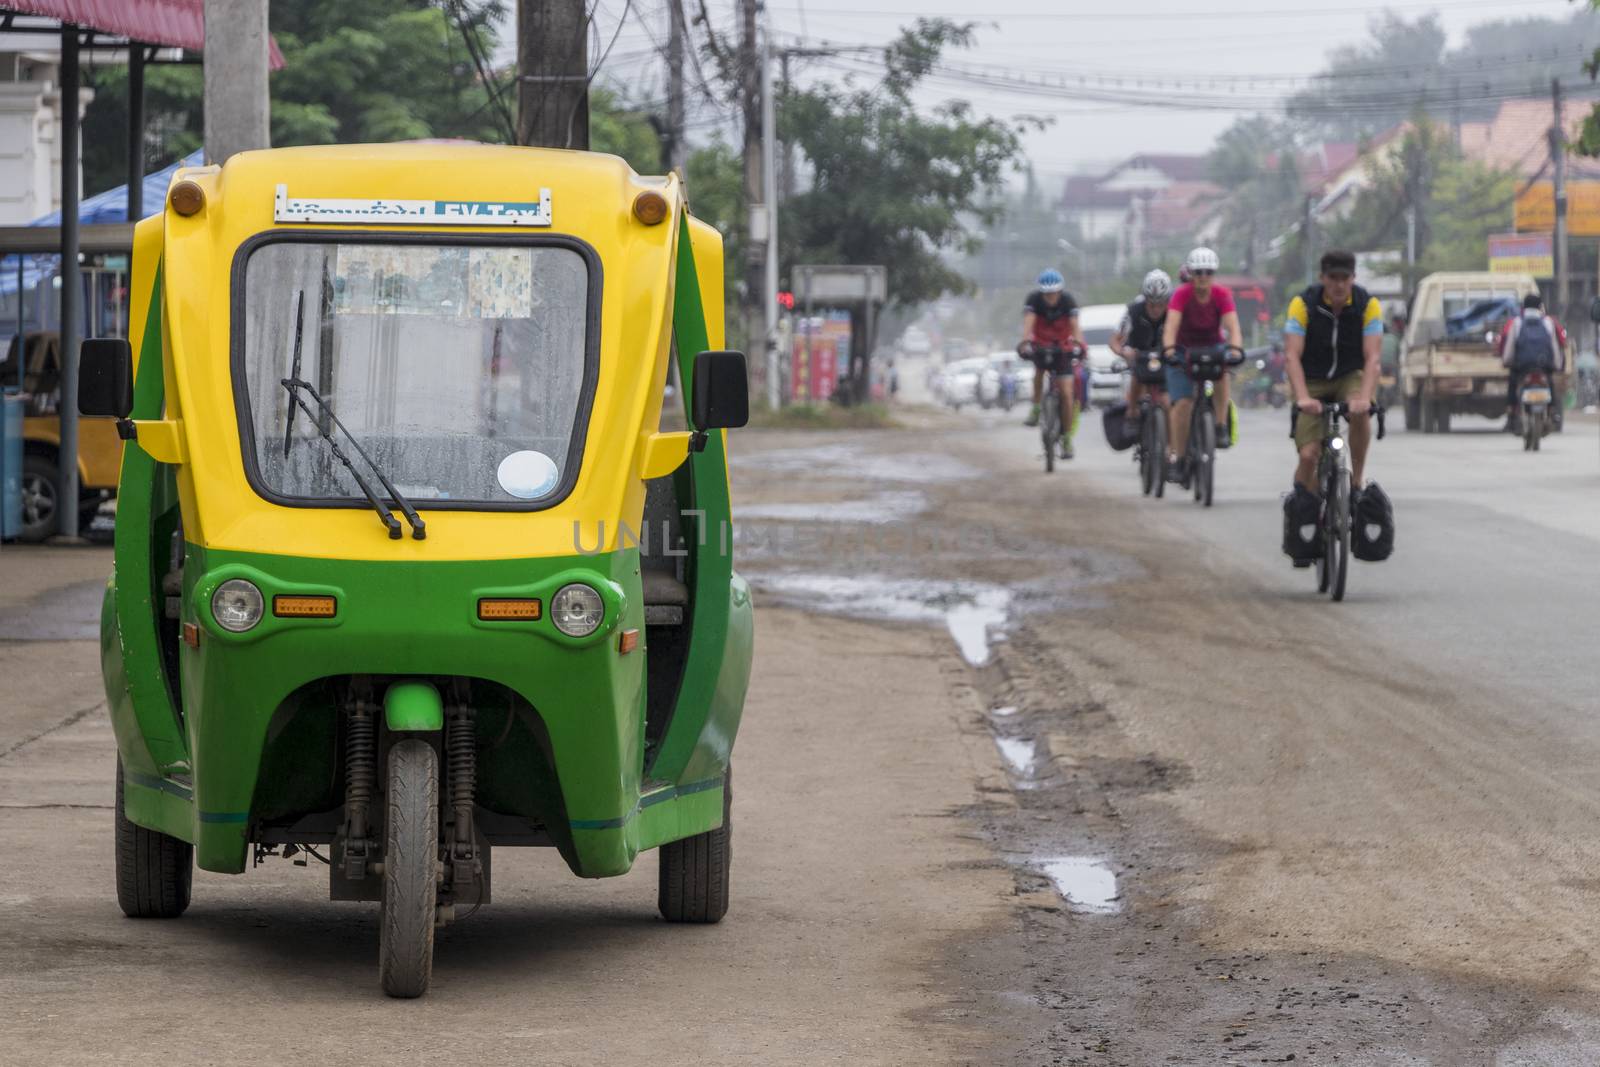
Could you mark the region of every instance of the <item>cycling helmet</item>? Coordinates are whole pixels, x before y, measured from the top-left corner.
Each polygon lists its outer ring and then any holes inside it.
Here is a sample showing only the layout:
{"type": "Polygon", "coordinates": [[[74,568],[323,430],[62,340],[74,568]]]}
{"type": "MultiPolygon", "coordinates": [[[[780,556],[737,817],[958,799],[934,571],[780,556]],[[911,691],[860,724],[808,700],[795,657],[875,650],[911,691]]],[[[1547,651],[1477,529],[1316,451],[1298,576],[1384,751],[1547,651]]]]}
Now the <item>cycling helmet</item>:
{"type": "Polygon", "coordinates": [[[1209,270],[1215,272],[1220,268],[1219,259],[1215,251],[1206,247],[1198,247],[1190,252],[1185,262],[1185,266],[1191,273],[1201,270],[1209,270]]]}
{"type": "Polygon", "coordinates": [[[1167,273],[1159,269],[1153,269],[1144,277],[1141,289],[1142,295],[1148,300],[1164,300],[1171,296],[1173,289],[1172,281],[1167,273]]]}
{"type": "Polygon", "coordinates": [[[1045,293],[1057,293],[1064,291],[1064,279],[1061,273],[1053,268],[1047,268],[1038,276],[1037,285],[1040,292],[1045,293]]]}

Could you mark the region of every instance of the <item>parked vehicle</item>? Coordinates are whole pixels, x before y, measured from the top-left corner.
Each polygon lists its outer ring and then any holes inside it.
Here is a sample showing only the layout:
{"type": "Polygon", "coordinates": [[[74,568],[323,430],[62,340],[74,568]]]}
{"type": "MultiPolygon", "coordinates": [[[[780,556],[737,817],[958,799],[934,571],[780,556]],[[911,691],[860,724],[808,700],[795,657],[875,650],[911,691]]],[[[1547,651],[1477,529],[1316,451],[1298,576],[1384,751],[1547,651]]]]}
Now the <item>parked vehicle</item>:
{"type": "Polygon", "coordinates": [[[935,381],[935,394],[946,404],[957,410],[965,405],[978,403],[979,378],[987,362],[986,357],[969,357],[947,365],[935,381]]]}
{"type": "MultiPolygon", "coordinates": [[[[1402,345],[1399,388],[1403,396],[1406,429],[1428,433],[1448,432],[1455,415],[1474,414],[1498,419],[1506,413],[1508,373],[1500,360],[1497,343],[1506,321],[1520,309],[1522,297],[1538,290],[1531,276],[1504,272],[1433,273],[1421,281],[1402,345]]],[[[1558,396],[1565,388],[1564,374],[1557,381],[1558,396]]]]}
{"type": "Polygon", "coordinates": [[[1109,342],[1121,322],[1125,309],[1123,305],[1089,305],[1080,310],[1078,321],[1080,339],[1087,351],[1086,364],[1088,373],[1087,402],[1093,407],[1103,407],[1122,401],[1127,393],[1127,367],[1125,361],[1110,350],[1109,342]]]}
{"type": "Polygon", "coordinates": [[[491,902],[491,852],[505,846],[553,846],[576,876],[624,875],[642,850],[660,849],[657,907],[668,922],[718,922],[729,907],[730,759],[750,670],[753,621],[749,589],[733,570],[725,534],[730,512],[724,431],[747,418],[745,357],[723,351],[723,248],[717,230],[688,216],[677,178],[642,179],[612,155],[479,145],[399,144],[311,147],[240,153],[223,165],[179,170],[162,213],[136,224],[132,340],[85,341],[78,403],[85,414],[117,418],[132,441],[122,465],[113,572],[102,611],[102,666],[118,750],[115,843],[117,900],[128,916],[177,917],[191,900],[191,867],[236,875],[269,856],[324,850],[334,900],[381,901],[378,975],[387,994],[412,998],[428,988],[435,928],[491,902]],[[676,357],[690,432],[659,431],[668,360],[676,357]]]}
{"type": "Polygon", "coordinates": [[[1007,411],[1014,405],[1019,396],[1026,395],[1019,387],[1019,372],[1027,371],[1030,391],[1032,367],[1013,351],[990,352],[979,377],[977,398],[981,407],[988,408],[998,406],[1007,411]]]}

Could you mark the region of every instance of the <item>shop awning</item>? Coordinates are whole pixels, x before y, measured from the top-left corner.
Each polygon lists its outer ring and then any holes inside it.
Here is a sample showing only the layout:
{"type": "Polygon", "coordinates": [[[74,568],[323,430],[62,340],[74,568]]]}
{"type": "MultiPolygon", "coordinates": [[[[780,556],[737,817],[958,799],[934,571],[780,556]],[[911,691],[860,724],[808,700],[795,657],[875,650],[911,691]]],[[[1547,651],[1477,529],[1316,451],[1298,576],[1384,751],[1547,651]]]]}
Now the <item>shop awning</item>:
{"type": "MultiPolygon", "coordinates": [[[[204,51],[204,0],[2,0],[0,10],[44,17],[145,43],[204,51]]],[[[275,42],[269,38],[269,62],[272,69],[281,69],[285,63],[275,42]]]]}

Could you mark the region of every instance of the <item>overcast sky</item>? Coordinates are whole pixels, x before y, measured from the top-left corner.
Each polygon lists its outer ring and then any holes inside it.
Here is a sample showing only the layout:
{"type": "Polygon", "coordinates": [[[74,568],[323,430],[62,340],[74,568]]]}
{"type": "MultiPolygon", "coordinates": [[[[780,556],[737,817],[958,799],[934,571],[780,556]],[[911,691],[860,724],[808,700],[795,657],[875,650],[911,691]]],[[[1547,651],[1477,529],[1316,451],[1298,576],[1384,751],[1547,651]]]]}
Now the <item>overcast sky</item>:
{"type": "MultiPolygon", "coordinates": [[[[1301,0],[987,0],[768,0],[769,17],[780,42],[883,43],[920,15],[980,22],[977,47],[946,58],[968,67],[990,66],[1032,77],[1101,77],[1125,71],[1132,83],[1140,75],[1175,81],[1213,75],[1227,79],[1250,74],[1280,79],[1273,85],[1226,82],[1251,101],[1295,86],[1281,79],[1318,72],[1329,49],[1368,38],[1367,20],[1387,8],[1410,20],[1437,11],[1456,46],[1470,25],[1507,18],[1569,16],[1578,8],[1569,0],[1397,0],[1388,4],[1365,0],[1336,4],[1301,0]]],[[[1045,99],[956,83],[929,86],[923,97],[929,103],[959,95],[994,116],[1032,113],[1055,118],[1049,130],[1029,135],[1026,147],[1040,172],[1054,174],[1109,162],[1139,151],[1204,152],[1237,114],[1224,111],[1180,111],[1119,104],[1045,99]]],[[[634,0],[623,20],[627,0],[597,0],[598,53],[617,37],[598,80],[628,87],[636,97],[662,95],[661,62],[652,48],[665,39],[665,0],[634,0]]],[[[736,26],[732,0],[706,0],[717,31],[733,39],[736,26]]],[[[807,77],[843,78],[843,67],[861,67],[861,60],[812,60],[803,68],[807,77]]],[[[715,128],[718,112],[701,103],[695,113],[702,136],[715,128]]],[[[1590,38],[1600,44],[1600,16],[1592,16],[1597,26],[1590,38]]],[[[684,0],[692,17],[701,0],[684,0]]],[[[1193,90],[1171,88],[1174,97],[1193,90]]]]}

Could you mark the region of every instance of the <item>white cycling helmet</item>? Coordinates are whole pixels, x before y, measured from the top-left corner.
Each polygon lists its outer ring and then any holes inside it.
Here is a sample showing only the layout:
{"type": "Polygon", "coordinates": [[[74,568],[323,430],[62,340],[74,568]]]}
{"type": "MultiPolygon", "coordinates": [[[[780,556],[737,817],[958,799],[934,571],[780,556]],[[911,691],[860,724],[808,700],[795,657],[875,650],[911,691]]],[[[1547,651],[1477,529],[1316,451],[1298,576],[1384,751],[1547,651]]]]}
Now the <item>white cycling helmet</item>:
{"type": "Polygon", "coordinates": [[[1169,298],[1173,290],[1172,280],[1167,273],[1159,269],[1152,269],[1143,279],[1141,290],[1142,295],[1148,300],[1160,301],[1169,298]]]}
{"type": "Polygon", "coordinates": [[[1218,271],[1220,267],[1219,259],[1215,251],[1207,247],[1197,247],[1189,253],[1184,265],[1187,270],[1192,273],[1201,270],[1218,271]]]}

